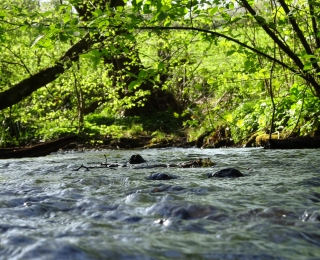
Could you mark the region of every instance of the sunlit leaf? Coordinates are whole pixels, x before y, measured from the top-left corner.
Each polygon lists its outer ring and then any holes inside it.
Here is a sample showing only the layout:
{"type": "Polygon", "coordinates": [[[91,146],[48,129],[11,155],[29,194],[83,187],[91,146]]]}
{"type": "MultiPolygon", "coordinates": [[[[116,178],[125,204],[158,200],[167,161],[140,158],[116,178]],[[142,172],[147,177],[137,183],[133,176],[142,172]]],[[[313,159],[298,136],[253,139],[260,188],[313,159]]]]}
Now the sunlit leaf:
{"type": "Polygon", "coordinates": [[[0,10],[0,19],[3,19],[6,15],[4,11],[2,10],[0,10]]]}
{"type": "Polygon", "coordinates": [[[306,71],[311,69],[312,67],[312,63],[310,62],[306,62],[304,65],[303,70],[306,71]]]}
{"type": "Polygon", "coordinates": [[[37,44],[44,36],[45,35],[39,35],[31,44],[30,46],[31,48],[37,44]]]}
{"type": "Polygon", "coordinates": [[[233,118],[232,114],[227,114],[225,117],[226,121],[228,122],[232,122],[233,120],[233,118]]]}
{"type": "Polygon", "coordinates": [[[136,81],[133,81],[129,84],[128,89],[129,92],[133,91],[133,89],[134,89],[140,85],[142,83],[138,80],[134,80],[136,81]]]}
{"type": "Polygon", "coordinates": [[[241,119],[237,121],[236,125],[240,128],[242,128],[244,125],[244,121],[245,120],[241,119]]]}

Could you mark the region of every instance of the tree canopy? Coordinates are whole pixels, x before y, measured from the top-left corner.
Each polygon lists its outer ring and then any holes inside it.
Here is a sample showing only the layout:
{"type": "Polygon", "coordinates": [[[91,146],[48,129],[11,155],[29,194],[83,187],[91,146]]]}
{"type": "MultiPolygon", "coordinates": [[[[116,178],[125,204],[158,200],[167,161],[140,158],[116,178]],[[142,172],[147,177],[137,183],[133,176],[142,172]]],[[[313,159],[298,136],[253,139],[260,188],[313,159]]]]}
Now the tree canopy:
{"type": "Polygon", "coordinates": [[[315,1],[275,1],[217,0],[211,1],[179,0],[175,1],[161,0],[135,0],[131,1],[115,0],[73,0],[67,1],[5,0],[0,3],[0,46],[2,54],[0,62],[0,104],[2,124],[2,147],[8,143],[25,143],[35,139],[44,139],[71,132],[79,132],[91,135],[113,136],[130,135],[135,133],[150,132],[156,136],[161,136],[161,131],[167,134],[171,125],[182,129],[189,139],[194,139],[207,130],[228,129],[224,134],[240,143],[256,132],[274,132],[278,126],[284,127],[286,136],[316,134],[319,128],[320,68],[319,58],[320,44],[319,22],[320,18],[320,4],[315,1]],[[152,119],[141,116],[157,113],[154,119],[160,118],[156,124],[152,119]]]}

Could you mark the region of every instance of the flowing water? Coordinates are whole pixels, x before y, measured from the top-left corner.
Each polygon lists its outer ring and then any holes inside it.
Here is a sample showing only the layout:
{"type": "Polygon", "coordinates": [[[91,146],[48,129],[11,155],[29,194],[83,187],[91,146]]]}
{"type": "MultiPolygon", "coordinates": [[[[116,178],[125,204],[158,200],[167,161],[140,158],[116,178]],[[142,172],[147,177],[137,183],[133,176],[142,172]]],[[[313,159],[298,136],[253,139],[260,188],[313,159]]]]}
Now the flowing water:
{"type": "Polygon", "coordinates": [[[151,150],[71,152],[38,158],[31,158],[0,160],[0,259],[184,259],[320,259],[320,177],[319,150],[210,149],[149,149],[151,150]],[[108,157],[108,161],[120,163],[127,161],[131,155],[139,153],[149,163],[178,163],[203,158],[209,158],[217,164],[211,168],[169,168],[135,169],[131,167],[112,169],[84,169],[74,170],[83,164],[89,166],[97,165],[104,161],[104,153],[108,157]],[[206,174],[228,167],[238,168],[246,177],[229,179],[207,178],[206,174]],[[177,176],[174,180],[147,180],[148,175],[159,172],[177,176]]]}

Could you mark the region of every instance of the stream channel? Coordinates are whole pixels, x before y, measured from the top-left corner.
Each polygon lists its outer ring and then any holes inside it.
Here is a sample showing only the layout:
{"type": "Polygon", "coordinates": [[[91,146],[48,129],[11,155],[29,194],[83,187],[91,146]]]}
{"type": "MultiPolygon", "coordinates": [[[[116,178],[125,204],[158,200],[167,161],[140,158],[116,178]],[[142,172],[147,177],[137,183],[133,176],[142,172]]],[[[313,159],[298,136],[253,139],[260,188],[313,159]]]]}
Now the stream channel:
{"type": "Polygon", "coordinates": [[[320,176],[319,149],[289,150],[266,150],[261,148],[217,149],[172,149],[130,150],[113,150],[57,153],[44,157],[0,160],[0,259],[57,259],[61,260],[68,259],[219,259],[320,259],[320,176]],[[161,163],[179,163],[202,158],[210,158],[216,164],[209,168],[157,168],[135,169],[134,166],[119,168],[115,170],[99,168],[87,170],[83,168],[73,171],[81,165],[92,166],[105,162],[104,154],[108,157],[108,162],[123,163],[129,160],[131,154],[139,154],[148,162],[143,165],[161,163]],[[246,176],[238,178],[207,178],[207,173],[229,167],[237,168],[246,176]],[[149,175],[157,172],[178,176],[171,180],[147,180],[149,175]]]}

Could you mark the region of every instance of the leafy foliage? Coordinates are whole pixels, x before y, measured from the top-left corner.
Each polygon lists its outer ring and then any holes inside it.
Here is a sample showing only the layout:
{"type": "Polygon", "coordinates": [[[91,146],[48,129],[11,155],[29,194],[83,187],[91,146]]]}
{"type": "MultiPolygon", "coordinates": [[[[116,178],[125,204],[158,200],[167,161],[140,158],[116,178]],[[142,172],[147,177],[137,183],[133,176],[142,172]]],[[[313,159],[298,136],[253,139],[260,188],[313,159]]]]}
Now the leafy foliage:
{"type": "Polygon", "coordinates": [[[0,127],[1,145],[23,145],[72,133],[80,133],[93,137],[143,135],[154,135],[154,139],[164,139],[172,132],[187,133],[189,140],[194,140],[204,131],[213,131],[221,126],[230,127],[232,138],[238,143],[242,143],[253,133],[274,131],[282,125],[286,135],[309,135],[319,133],[320,89],[319,76],[320,35],[319,28],[320,6],[314,1],[296,1],[290,5],[282,0],[276,5],[271,2],[260,1],[203,1],[184,0],[130,1],[112,0],[109,5],[106,0],[73,0],[67,1],[5,0],[0,3],[0,99],[9,103],[0,113],[0,127]],[[57,68],[54,72],[43,73],[41,77],[52,77],[43,84],[33,88],[35,77],[49,68],[57,68]],[[135,116],[129,117],[124,116],[127,110],[138,111],[135,116]],[[272,123],[272,102],[275,102],[275,117],[272,123]],[[171,94],[161,99],[164,93],[171,94]]]}

